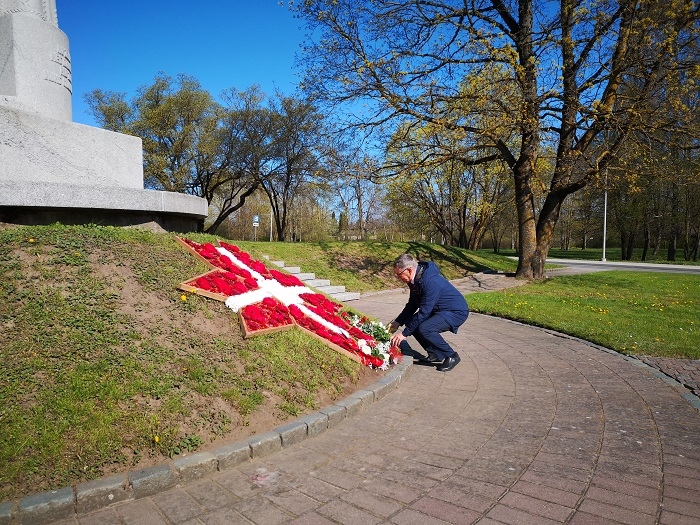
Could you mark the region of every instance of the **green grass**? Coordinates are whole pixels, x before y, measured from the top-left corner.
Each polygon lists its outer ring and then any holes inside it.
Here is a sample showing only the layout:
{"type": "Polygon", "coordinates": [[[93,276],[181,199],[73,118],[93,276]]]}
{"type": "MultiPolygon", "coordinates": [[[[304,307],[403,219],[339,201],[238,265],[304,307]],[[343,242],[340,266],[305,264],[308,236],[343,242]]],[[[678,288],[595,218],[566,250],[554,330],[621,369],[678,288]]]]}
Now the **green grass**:
{"type": "MultiPolygon", "coordinates": [[[[0,501],[63,486],[163,459],[253,427],[271,414],[280,419],[311,411],[353,385],[367,370],[298,331],[292,330],[244,340],[234,316],[221,302],[181,292],[176,284],[206,271],[206,267],[175,242],[172,235],[108,227],[56,225],[0,229],[0,408],[0,501]]],[[[570,277],[561,277],[502,292],[469,295],[470,308],[568,332],[625,353],[698,357],[698,278],[680,275],[610,272],[570,277]]],[[[392,270],[393,259],[404,251],[435,260],[447,278],[454,279],[482,270],[515,271],[517,262],[486,251],[474,252],[425,243],[340,242],[318,243],[233,242],[260,260],[267,256],[360,292],[399,287],[392,270]]],[[[187,234],[198,242],[213,242],[212,235],[187,234]]]]}
{"type": "Polygon", "coordinates": [[[469,295],[468,300],[472,311],[498,316],[552,329],[588,340],[626,354],[700,359],[700,276],[678,274],[611,271],[575,276],[563,276],[502,291],[469,295]]]}
{"type": "Polygon", "coordinates": [[[299,331],[244,340],[234,314],[220,302],[184,293],[175,286],[207,269],[173,240],[173,236],[116,228],[55,226],[0,229],[0,355],[3,365],[0,369],[0,502],[31,492],[58,488],[134,465],[145,459],[166,458],[252,425],[262,410],[284,418],[317,408],[318,400],[336,398],[347,385],[356,382],[363,368],[299,331]]]}

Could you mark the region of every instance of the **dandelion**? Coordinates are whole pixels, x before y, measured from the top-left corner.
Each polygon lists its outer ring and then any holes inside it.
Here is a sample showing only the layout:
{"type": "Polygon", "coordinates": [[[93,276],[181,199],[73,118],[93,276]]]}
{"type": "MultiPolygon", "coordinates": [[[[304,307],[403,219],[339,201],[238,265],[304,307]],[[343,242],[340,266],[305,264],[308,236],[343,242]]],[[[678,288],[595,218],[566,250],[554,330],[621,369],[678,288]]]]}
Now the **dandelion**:
{"type": "Polygon", "coordinates": [[[187,296],[184,294],[183,293],[180,297],[181,301],[185,302],[186,300],[187,302],[187,296]]]}
{"type": "Polygon", "coordinates": [[[157,435],[155,435],[153,439],[155,443],[158,443],[159,441],[159,436],[157,435]]]}
{"type": "Polygon", "coordinates": [[[29,243],[33,243],[35,242],[34,238],[29,238],[28,241],[29,243]]]}

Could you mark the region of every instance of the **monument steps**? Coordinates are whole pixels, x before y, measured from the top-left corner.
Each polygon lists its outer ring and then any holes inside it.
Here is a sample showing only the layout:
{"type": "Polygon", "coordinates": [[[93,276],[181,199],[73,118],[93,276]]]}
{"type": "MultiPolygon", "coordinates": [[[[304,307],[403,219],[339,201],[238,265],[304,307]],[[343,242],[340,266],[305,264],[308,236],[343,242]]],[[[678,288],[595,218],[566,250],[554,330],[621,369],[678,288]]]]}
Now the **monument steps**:
{"type": "Polygon", "coordinates": [[[340,302],[344,302],[356,300],[360,299],[360,293],[346,291],[345,286],[339,285],[332,285],[330,280],[324,279],[316,279],[315,273],[303,273],[300,267],[296,266],[285,266],[284,261],[276,260],[270,262],[276,266],[297,277],[306,285],[321,293],[327,295],[340,302]]]}

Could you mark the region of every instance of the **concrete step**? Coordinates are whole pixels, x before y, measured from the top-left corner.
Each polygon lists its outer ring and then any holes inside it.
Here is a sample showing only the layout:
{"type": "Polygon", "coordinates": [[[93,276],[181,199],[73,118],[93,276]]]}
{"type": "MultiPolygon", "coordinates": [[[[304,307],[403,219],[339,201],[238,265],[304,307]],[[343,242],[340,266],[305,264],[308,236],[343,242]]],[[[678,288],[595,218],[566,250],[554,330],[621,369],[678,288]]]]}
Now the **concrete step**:
{"type": "Polygon", "coordinates": [[[318,291],[328,295],[331,295],[337,293],[342,293],[346,291],[344,286],[334,286],[330,285],[332,286],[320,286],[322,287],[317,286],[315,287],[318,291]]]}
{"type": "Polygon", "coordinates": [[[330,286],[330,280],[322,279],[313,279],[305,281],[304,280],[304,284],[315,288],[326,286],[330,286]]]}
{"type": "Polygon", "coordinates": [[[331,294],[331,297],[340,302],[344,302],[356,300],[360,300],[360,293],[356,292],[343,292],[341,293],[331,294]]]}
{"type": "MultiPolygon", "coordinates": [[[[284,261],[276,260],[278,261],[270,261],[270,263],[281,268],[285,271],[296,276],[299,279],[307,286],[311,287],[318,291],[327,295],[340,302],[356,300],[360,299],[360,294],[356,292],[347,292],[344,286],[332,286],[330,280],[326,279],[316,279],[315,273],[302,273],[301,267],[286,267],[284,261]]],[[[269,261],[269,256],[264,256],[265,259],[269,261]]]]}
{"type": "Polygon", "coordinates": [[[298,278],[303,281],[311,280],[316,278],[314,273],[302,273],[300,267],[286,267],[284,261],[269,261],[273,264],[277,266],[282,269],[288,273],[293,274],[298,278]]]}

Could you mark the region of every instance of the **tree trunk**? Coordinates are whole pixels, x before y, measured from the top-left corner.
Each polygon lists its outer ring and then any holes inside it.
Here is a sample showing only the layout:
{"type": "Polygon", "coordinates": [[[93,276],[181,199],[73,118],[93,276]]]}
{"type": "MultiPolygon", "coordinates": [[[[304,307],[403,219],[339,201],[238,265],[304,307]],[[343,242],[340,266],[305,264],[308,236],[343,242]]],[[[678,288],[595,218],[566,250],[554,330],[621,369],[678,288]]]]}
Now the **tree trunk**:
{"type": "Polygon", "coordinates": [[[667,256],[667,261],[676,261],[677,242],[678,236],[678,228],[676,223],[671,230],[671,237],[669,241],[668,251],[667,256]]]}
{"type": "Polygon", "coordinates": [[[479,249],[480,246],[486,231],[487,225],[483,220],[479,218],[475,221],[471,231],[467,246],[466,245],[467,249],[475,251],[479,249]]]}
{"type": "Polygon", "coordinates": [[[622,260],[630,260],[632,259],[634,243],[634,234],[630,230],[624,229],[620,231],[621,239],[621,254],[622,260]]]}
{"type": "Polygon", "coordinates": [[[646,261],[648,252],[651,242],[651,236],[650,231],[648,225],[645,225],[644,230],[644,243],[642,255],[641,259],[642,261],[646,261]]]}
{"type": "Polygon", "coordinates": [[[534,196],[529,183],[531,179],[531,167],[521,164],[514,167],[516,203],[518,222],[519,254],[518,267],[516,271],[516,278],[527,279],[538,279],[542,277],[544,272],[544,260],[542,260],[542,251],[539,245],[535,211],[534,196]]]}
{"type": "Polygon", "coordinates": [[[544,268],[547,256],[553,240],[555,227],[557,223],[565,196],[555,192],[550,192],[546,199],[540,212],[539,220],[537,226],[537,242],[536,255],[532,262],[537,261],[537,267],[533,266],[533,278],[541,280],[544,276],[544,268]]]}

